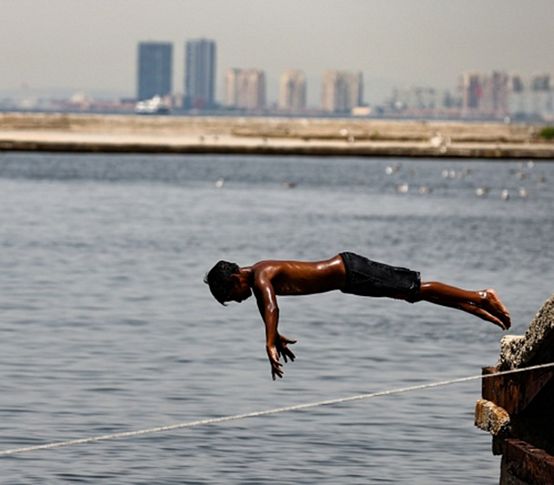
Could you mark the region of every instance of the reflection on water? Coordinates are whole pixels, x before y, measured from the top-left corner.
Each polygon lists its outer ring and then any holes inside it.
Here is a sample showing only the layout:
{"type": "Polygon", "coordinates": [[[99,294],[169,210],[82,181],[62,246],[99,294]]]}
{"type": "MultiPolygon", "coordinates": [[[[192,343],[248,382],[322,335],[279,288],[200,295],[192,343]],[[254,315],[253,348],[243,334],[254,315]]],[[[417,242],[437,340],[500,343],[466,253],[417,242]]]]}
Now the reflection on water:
{"type": "MultiPolygon", "coordinates": [[[[212,299],[201,278],[216,260],[224,258],[247,264],[263,258],[324,258],[346,249],[421,271],[424,279],[437,279],[470,288],[495,287],[513,312],[514,334],[521,333],[552,289],[553,194],[548,185],[554,178],[554,165],[539,163],[356,159],[124,156],[0,154],[0,274],[0,337],[0,444],[2,449],[252,411],[475,374],[497,360],[500,330],[466,314],[431,305],[332,294],[280,299],[282,332],[297,339],[295,363],[285,365],[285,379],[273,384],[265,355],[262,325],[253,300],[223,308],[212,299]]],[[[473,406],[481,391],[478,381],[438,389],[127,440],[49,451],[2,460],[2,475],[6,483],[108,483],[112,484],[191,483],[497,483],[499,462],[490,452],[490,437],[473,428],[473,406]]]]}

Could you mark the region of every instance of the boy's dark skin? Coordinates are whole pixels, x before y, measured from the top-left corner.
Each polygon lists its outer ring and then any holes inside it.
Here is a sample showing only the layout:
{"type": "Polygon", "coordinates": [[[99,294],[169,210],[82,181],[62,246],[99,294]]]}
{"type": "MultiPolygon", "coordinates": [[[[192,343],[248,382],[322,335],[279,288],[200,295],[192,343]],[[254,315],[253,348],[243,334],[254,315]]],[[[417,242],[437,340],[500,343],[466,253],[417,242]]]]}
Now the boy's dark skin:
{"type": "MultiPolygon", "coordinates": [[[[268,260],[259,262],[247,267],[241,267],[238,273],[231,275],[233,286],[227,301],[242,302],[254,293],[258,307],[266,328],[266,351],[271,365],[272,379],[284,376],[280,356],[287,362],[288,357],[294,361],[295,355],[287,345],[297,342],[278,333],[279,310],[276,295],[306,295],[344,289],[346,279],[346,270],[342,257],[338,255],[330,259],[313,262],[268,260]]],[[[422,282],[416,301],[427,301],[437,304],[462,310],[475,315],[507,330],[511,324],[509,312],[502,303],[493,289],[477,291],[465,290],[438,282],[422,282]]],[[[405,299],[400,293],[394,298],[405,299]]]]}

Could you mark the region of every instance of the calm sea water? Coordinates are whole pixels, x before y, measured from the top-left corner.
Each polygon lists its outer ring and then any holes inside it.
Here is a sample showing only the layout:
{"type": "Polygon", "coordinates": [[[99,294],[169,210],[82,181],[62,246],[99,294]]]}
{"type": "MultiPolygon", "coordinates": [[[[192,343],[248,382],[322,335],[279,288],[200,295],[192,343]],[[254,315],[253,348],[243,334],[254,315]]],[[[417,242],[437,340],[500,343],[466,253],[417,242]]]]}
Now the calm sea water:
{"type": "MultiPolygon", "coordinates": [[[[253,300],[223,308],[212,299],[201,278],[222,257],[245,265],[264,258],[321,259],[349,249],[381,261],[422,271],[423,279],[443,281],[468,288],[495,287],[513,313],[513,334],[522,334],[534,314],[553,289],[554,164],[539,163],[373,159],[182,156],[111,156],[1,153],[0,158],[0,449],[5,449],[260,410],[478,374],[481,367],[496,363],[502,331],[468,314],[430,304],[355,297],[338,293],[281,299],[281,332],[296,339],[297,362],[286,365],[284,380],[272,383],[264,348],[264,330],[253,300]],[[475,195],[478,187],[489,188],[486,198],[475,195]],[[510,200],[502,200],[502,190],[509,190],[510,200]]],[[[113,484],[299,484],[416,483],[497,484],[500,459],[491,455],[491,437],[473,427],[473,407],[480,394],[479,380],[447,387],[143,437],[26,454],[0,460],[0,482],[10,484],[97,483],[113,484]]]]}

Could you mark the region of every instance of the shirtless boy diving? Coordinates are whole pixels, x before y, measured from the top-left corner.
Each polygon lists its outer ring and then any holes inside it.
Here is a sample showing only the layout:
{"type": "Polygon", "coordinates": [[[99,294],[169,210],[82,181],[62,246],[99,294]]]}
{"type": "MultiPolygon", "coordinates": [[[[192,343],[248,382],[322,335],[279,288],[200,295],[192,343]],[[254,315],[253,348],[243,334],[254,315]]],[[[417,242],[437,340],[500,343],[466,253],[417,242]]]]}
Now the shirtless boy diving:
{"type": "Polygon", "coordinates": [[[245,267],[240,267],[234,263],[220,261],[210,270],[205,279],[214,298],[223,305],[229,301],[242,302],[254,293],[266,331],[266,351],[271,367],[272,379],[284,376],[280,357],[293,361],[296,357],[288,345],[296,343],[278,332],[279,310],[276,295],[308,295],[336,290],[355,295],[375,297],[387,297],[404,300],[411,303],[425,301],[466,311],[507,330],[511,325],[510,314],[493,289],[474,291],[466,290],[438,282],[421,282],[420,273],[405,268],[395,267],[376,262],[350,252],[343,252],[329,259],[315,262],[267,260],[245,267]]]}

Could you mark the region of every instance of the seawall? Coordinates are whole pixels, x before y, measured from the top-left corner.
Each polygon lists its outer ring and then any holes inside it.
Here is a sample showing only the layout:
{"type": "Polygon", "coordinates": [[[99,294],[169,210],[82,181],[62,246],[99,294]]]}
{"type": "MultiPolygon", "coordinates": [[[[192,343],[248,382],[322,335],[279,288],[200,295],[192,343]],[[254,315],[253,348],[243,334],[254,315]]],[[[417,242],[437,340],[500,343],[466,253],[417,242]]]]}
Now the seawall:
{"type": "Polygon", "coordinates": [[[94,152],[99,153],[190,153],[340,156],[442,157],[455,158],[475,158],[554,159],[554,143],[541,140],[539,134],[540,126],[523,124],[443,122],[437,121],[392,121],[363,119],[315,118],[213,117],[192,116],[188,117],[158,116],[21,113],[0,113],[0,151],[94,152]]]}

